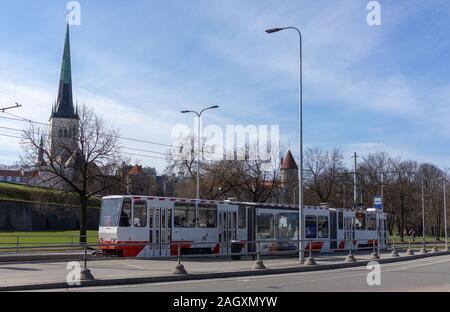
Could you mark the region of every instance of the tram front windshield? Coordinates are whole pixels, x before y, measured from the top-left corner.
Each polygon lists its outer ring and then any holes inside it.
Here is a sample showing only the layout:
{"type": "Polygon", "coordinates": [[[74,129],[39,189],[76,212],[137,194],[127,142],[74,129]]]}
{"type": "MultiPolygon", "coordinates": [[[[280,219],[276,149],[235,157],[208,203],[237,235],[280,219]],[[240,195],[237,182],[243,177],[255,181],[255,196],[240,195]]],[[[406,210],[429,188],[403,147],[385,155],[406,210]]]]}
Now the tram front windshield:
{"type": "Polygon", "coordinates": [[[118,226],[119,222],[119,218],[121,214],[122,208],[122,199],[120,198],[110,198],[106,199],[103,199],[102,204],[101,210],[100,225],[102,227],[113,227],[118,226]]]}

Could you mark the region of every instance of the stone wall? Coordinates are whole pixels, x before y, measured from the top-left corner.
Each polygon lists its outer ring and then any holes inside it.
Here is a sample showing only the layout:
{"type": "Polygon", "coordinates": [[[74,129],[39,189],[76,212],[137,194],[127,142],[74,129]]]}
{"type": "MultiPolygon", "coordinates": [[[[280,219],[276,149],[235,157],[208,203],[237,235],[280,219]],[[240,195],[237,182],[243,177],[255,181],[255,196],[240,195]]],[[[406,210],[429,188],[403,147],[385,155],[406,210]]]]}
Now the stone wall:
{"type": "MultiPolygon", "coordinates": [[[[77,207],[38,203],[33,203],[14,201],[0,200],[0,231],[49,231],[72,230],[78,230],[80,222],[80,208],[77,207]]],[[[88,208],[87,222],[89,230],[98,230],[100,210],[99,208],[88,208]]]]}

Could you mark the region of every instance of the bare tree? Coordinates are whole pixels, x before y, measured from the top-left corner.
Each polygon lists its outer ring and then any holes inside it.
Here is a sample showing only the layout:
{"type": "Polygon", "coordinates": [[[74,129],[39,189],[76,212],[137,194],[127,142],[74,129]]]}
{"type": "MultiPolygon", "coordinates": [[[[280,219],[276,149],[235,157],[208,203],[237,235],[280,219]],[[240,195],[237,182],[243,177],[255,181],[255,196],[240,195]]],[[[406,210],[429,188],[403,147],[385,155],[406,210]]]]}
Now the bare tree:
{"type": "Polygon", "coordinates": [[[440,237],[443,208],[441,179],[444,177],[444,171],[436,167],[434,164],[425,163],[420,165],[419,171],[421,176],[423,176],[425,184],[425,208],[428,213],[426,220],[431,230],[432,237],[440,237]]]}
{"type": "MultiPolygon", "coordinates": [[[[227,160],[202,160],[200,168],[200,190],[203,198],[212,199],[218,199],[231,196],[241,200],[248,200],[258,202],[264,202],[271,198],[275,190],[280,187],[280,176],[279,166],[275,165],[279,156],[277,150],[273,149],[271,159],[267,160],[256,159],[250,159],[248,156],[248,147],[244,147],[245,154],[244,159],[236,159],[238,153],[231,152],[227,160]]],[[[197,168],[195,155],[194,151],[195,141],[192,137],[184,137],[168,157],[168,165],[166,168],[166,173],[181,176],[185,175],[190,177],[191,183],[183,185],[183,190],[192,193],[196,182],[197,168]]],[[[207,147],[202,149],[202,154],[207,158],[212,153],[207,147]]]]}
{"type": "Polygon", "coordinates": [[[394,207],[397,208],[392,211],[392,215],[396,217],[397,228],[399,232],[401,240],[403,240],[405,235],[404,235],[408,227],[412,227],[411,216],[413,213],[415,195],[418,191],[415,184],[417,177],[418,164],[414,161],[404,160],[406,161],[397,161],[393,163],[395,178],[391,191],[398,198],[393,200],[394,207]]]}
{"type": "MultiPolygon", "coordinates": [[[[181,187],[177,189],[177,195],[182,195],[183,197],[194,196],[197,174],[197,170],[194,146],[196,146],[195,139],[191,135],[180,139],[176,147],[171,150],[168,156],[168,164],[166,168],[166,173],[173,176],[183,177],[184,176],[189,177],[189,181],[182,181],[178,182],[181,187]]],[[[230,162],[225,160],[219,160],[215,161],[207,160],[202,160],[200,168],[200,193],[202,198],[211,199],[218,199],[230,194],[233,189],[238,186],[238,181],[233,173],[233,169],[230,162]]],[[[203,147],[202,152],[203,158],[208,159],[212,152],[207,147],[203,147]]]]}
{"type": "Polygon", "coordinates": [[[86,242],[88,201],[92,197],[115,187],[121,183],[121,179],[115,174],[115,170],[120,162],[119,146],[117,140],[118,135],[115,130],[107,128],[102,120],[95,115],[92,109],[83,105],[80,111],[78,127],[65,139],[57,138],[52,133],[48,133],[48,140],[42,141],[43,129],[35,129],[32,124],[24,133],[22,143],[23,150],[22,161],[23,165],[40,172],[35,183],[46,187],[63,189],[77,193],[79,197],[81,211],[80,216],[80,242],[86,242]]]}
{"type": "Polygon", "coordinates": [[[310,148],[306,150],[304,161],[306,179],[310,189],[314,190],[316,194],[321,202],[329,202],[331,196],[339,178],[344,173],[343,156],[342,150],[334,149],[331,151],[325,151],[319,148],[310,148]]]}

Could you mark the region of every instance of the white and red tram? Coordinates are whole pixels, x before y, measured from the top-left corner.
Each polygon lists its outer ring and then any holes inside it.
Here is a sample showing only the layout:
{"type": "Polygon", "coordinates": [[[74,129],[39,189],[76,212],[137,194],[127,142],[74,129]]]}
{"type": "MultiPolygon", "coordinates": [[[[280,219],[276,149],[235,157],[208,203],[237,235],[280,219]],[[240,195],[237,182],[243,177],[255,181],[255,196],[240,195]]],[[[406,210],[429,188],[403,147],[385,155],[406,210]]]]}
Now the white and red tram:
{"type": "MultiPolygon", "coordinates": [[[[250,242],[259,241],[260,252],[268,252],[282,250],[293,250],[297,249],[298,206],[276,204],[202,200],[198,201],[190,199],[138,196],[107,196],[102,199],[102,204],[99,229],[99,239],[100,249],[106,254],[111,253],[126,257],[137,257],[173,256],[178,254],[178,244],[182,253],[197,254],[214,254],[225,255],[231,253],[230,242],[241,242],[240,253],[255,251],[255,244],[250,242]]],[[[304,221],[304,240],[303,247],[307,250],[326,252],[335,249],[348,249],[350,244],[352,250],[371,247],[380,243],[380,247],[385,249],[387,238],[386,225],[387,215],[383,212],[375,213],[373,209],[361,211],[320,206],[305,206],[303,211],[304,221]]]]}

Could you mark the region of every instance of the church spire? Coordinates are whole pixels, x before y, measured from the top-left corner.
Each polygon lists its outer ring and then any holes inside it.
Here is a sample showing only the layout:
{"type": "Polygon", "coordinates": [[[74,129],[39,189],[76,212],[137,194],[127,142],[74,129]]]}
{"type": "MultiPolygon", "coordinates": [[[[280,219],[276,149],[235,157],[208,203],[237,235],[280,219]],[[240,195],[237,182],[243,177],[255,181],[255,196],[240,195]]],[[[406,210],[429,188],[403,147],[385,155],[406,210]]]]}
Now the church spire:
{"type": "Polygon", "coordinates": [[[52,113],[52,117],[67,118],[78,118],[74,111],[72,91],[71,64],[70,48],[70,44],[69,25],[67,24],[66,34],[65,38],[64,51],[61,69],[60,81],[58,94],[55,111],[52,113]]]}
{"type": "Polygon", "coordinates": [[[41,134],[39,145],[38,154],[37,164],[38,166],[42,166],[45,165],[44,156],[44,148],[43,135],[41,134]]]}

